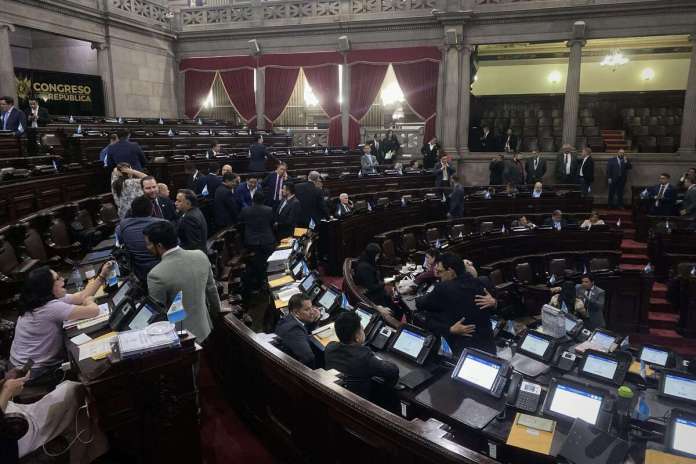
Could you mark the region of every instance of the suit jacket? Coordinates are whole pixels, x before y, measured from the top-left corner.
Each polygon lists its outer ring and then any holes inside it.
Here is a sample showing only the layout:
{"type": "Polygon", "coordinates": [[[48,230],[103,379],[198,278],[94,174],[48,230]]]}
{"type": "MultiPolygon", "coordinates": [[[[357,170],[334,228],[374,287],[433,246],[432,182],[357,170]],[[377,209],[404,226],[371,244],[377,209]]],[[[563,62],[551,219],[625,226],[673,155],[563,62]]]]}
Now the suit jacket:
{"type": "Polygon", "coordinates": [[[267,150],[264,144],[254,143],[250,147],[250,158],[248,168],[248,172],[262,172],[266,170],[265,166],[265,162],[268,156],[267,150]]]}
{"type": "Polygon", "coordinates": [[[311,368],[316,368],[316,358],[312,346],[310,330],[292,314],[289,314],[279,321],[276,327],[275,331],[281,343],[283,350],[302,363],[311,368]]]}
{"type": "Polygon", "coordinates": [[[489,169],[490,173],[489,180],[489,185],[503,185],[503,175],[505,168],[505,163],[497,160],[489,162],[489,169]]]}
{"type": "Polygon", "coordinates": [[[454,352],[458,354],[466,347],[474,347],[493,354],[496,352],[489,311],[478,308],[474,302],[475,295],[484,295],[484,288],[481,282],[470,275],[466,273],[453,280],[437,283],[431,292],[416,299],[416,306],[419,311],[425,311],[425,324],[428,329],[435,334],[444,337],[454,352]],[[470,338],[451,334],[449,328],[461,319],[466,317],[465,324],[474,324],[476,328],[474,333],[470,338]]]}
{"type": "Polygon", "coordinates": [[[215,225],[219,228],[225,228],[236,224],[240,211],[240,207],[235,196],[234,191],[221,184],[216,190],[214,200],[214,213],[215,225]]]}
{"type": "Polygon", "coordinates": [[[280,202],[277,206],[275,212],[275,221],[278,226],[278,235],[281,237],[286,237],[291,236],[296,226],[300,220],[302,212],[299,200],[294,196],[291,198],[280,202]]]}
{"type": "Polygon", "coordinates": [[[143,152],[139,144],[129,141],[124,139],[110,146],[108,152],[106,159],[106,164],[110,173],[116,165],[123,162],[129,163],[132,168],[141,172],[146,163],[146,160],[143,152]]]}
{"type": "Polygon", "coordinates": [[[481,132],[479,139],[481,150],[485,152],[495,151],[495,144],[494,137],[492,132],[485,134],[481,132]]]}
{"type": "Polygon", "coordinates": [[[339,201],[339,202],[336,209],[336,214],[335,212],[336,217],[344,217],[348,215],[352,214],[352,209],[353,209],[352,205],[345,205],[339,201]]]}
{"type": "Polygon", "coordinates": [[[692,185],[689,189],[685,194],[681,209],[686,209],[686,217],[696,218],[696,186],[692,185]]]}
{"type": "Polygon", "coordinates": [[[178,230],[178,234],[181,247],[187,250],[192,250],[196,249],[200,250],[205,254],[207,254],[206,244],[207,240],[207,225],[206,220],[200,209],[196,207],[188,211],[179,219],[178,230]]]}
{"type": "MultiPolygon", "coordinates": [[[[242,208],[251,207],[253,198],[246,182],[242,182],[235,190],[235,194],[239,203],[242,208]]],[[[258,185],[254,193],[259,191],[258,185]]]]}
{"type": "Polygon", "coordinates": [[[27,122],[25,113],[17,108],[13,106],[9,112],[10,113],[3,113],[3,117],[0,121],[0,130],[8,130],[14,132],[18,132],[20,124],[22,128],[22,132],[26,131],[27,127],[27,122]]]}
{"type": "Polygon", "coordinates": [[[594,161],[590,155],[586,160],[581,160],[583,159],[578,160],[578,178],[582,177],[586,182],[591,184],[594,180],[594,161]]]}
{"type": "Polygon", "coordinates": [[[450,196],[450,205],[449,212],[452,217],[463,217],[464,209],[465,191],[462,185],[456,183],[450,196]]]}
{"type": "Polygon", "coordinates": [[[159,217],[155,215],[155,210],[158,206],[161,212],[162,216],[161,217],[169,221],[175,221],[177,217],[175,205],[168,197],[159,196],[153,201],[157,203],[153,205],[153,217],[159,217]]]}
{"type": "Polygon", "coordinates": [[[399,379],[399,369],[395,364],[377,358],[370,348],[366,346],[353,344],[349,345],[337,342],[332,342],[327,345],[324,356],[325,356],[325,369],[335,369],[345,375],[344,380],[345,386],[351,391],[365,398],[369,399],[371,395],[372,377],[381,377],[387,387],[393,387],[399,379]]]}
{"type": "Polygon", "coordinates": [[[527,159],[525,164],[526,178],[526,182],[529,184],[533,184],[537,182],[541,181],[546,173],[547,167],[546,160],[540,156],[537,163],[536,170],[534,166],[534,162],[535,158],[531,158],[527,159]]]}
{"type": "Polygon", "coordinates": [[[510,160],[505,164],[504,173],[504,179],[505,183],[511,183],[514,185],[519,185],[524,183],[525,176],[524,171],[524,167],[522,162],[519,158],[517,162],[510,160]]]}
{"type": "Polygon", "coordinates": [[[660,193],[661,185],[659,184],[648,189],[649,195],[652,201],[651,204],[651,213],[657,215],[671,215],[672,213],[676,198],[676,190],[669,182],[666,186],[661,199],[657,199],[658,194],[660,193]]]}
{"type": "Polygon", "coordinates": [[[273,207],[282,200],[282,187],[285,183],[287,181],[283,179],[278,186],[278,190],[276,193],[276,188],[278,179],[278,175],[276,172],[272,172],[265,177],[262,182],[261,185],[264,193],[266,205],[273,207]],[[276,196],[280,200],[275,200],[276,196]]]}
{"type": "Polygon", "coordinates": [[[220,312],[221,306],[211,266],[207,256],[199,250],[186,250],[179,248],[175,248],[163,256],[160,263],[155,266],[149,273],[147,279],[149,295],[168,308],[180,290],[182,292],[183,303],[187,316],[181,323],[184,330],[188,330],[196,337],[199,343],[204,341],[212,330],[212,321],[220,312]]]}
{"type": "MultiPolygon", "coordinates": [[[[208,173],[204,178],[204,186],[207,186],[208,194],[208,198],[214,198],[216,192],[219,186],[222,185],[222,178],[214,173],[208,173]]],[[[201,187],[201,191],[204,189],[201,187]]]]}
{"type": "Polygon", "coordinates": [[[444,173],[445,171],[441,163],[438,163],[433,171],[435,175],[435,187],[441,187],[444,185],[448,185],[452,177],[456,172],[454,168],[448,165],[446,171],[448,176],[448,180],[444,180],[444,173]]]}
{"type": "Polygon", "coordinates": [[[378,162],[375,156],[371,154],[370,155],[364,154],[361,157],[361,169],[363,174],[373,174],[377,173],[377,168],[378,162]]]}
{"type": "MultiPolygon", "coordinates": [[[[553,218],[549,217],[550,218],[545,219],[543,225],[549,227],[554,227],[554,225],[553,218]]],[[[568,224],[567,220],[563,218],[562,218],[560,222],[561,226],[561,229],[565,228],[568,224]]]]}
{"type": "Polygon", "coordinates": [[[589,314],[589,318],[586,322],[586,325],[589,330],[592,330],[605,327],[606,325],[603,312],[605,304],[605,291],[597,286],[593,286],[588,297],[586,292],[580,284],[576,284],[576,296],[584,302],[585,307],[589,314]]]}
{"type": "Polygon", "coordinates": [[[607,162],[607,178],[612,180],[612,182],[617,181],[625,180],[627,176],[627,171],[632,168],[630,161],[625,159],[620,164],[618,157],[611,157],[607,162]]]}
{"type": "MultiPolygon", "coordinates": [[[[561,182],[569,174],[566,174],[566,166],[564,162],[564,153],[559,153],[556,158],[556,176],[558,181],[561,182]]],[[[570,155],[571,159],[570,166],[570,176],[575,177],[577,176],[578,166],[578,161],[576,156],[571,153],[570,155]]]]}
{"type": "Polygon", "coordinates": [[[244,224],[244,243],[247,245],[273,245],[276,241],[273,232],[274,215],[272,209],[265,205],[252,205],[251,207],[243,209],[240,215],[240,222],[244,224]]]}
{"type": "MultiPolygon", "coordinates": [[[[47,125],[50,121],[49,112],[43,107],[39,106],[38,109],[36,122],[39,127],[43,127],[47,125]]],[[[31,116],[32,118],[32,112],[31,107],[25,111],[27,124],[30,129],[32,125],[31,116]]]]}
{"type": "Polygon", "coordinates": [[[299,201],[301,206],[301,213],[299,225],[305,226],[309,223],[310,217],[317,225],[321,219],[328,217],[328,211],[323,196],[322,191],[315,186],[312,182],[307,181],[296,185],[296,197],[299,201]]]}
{"type": "Polygon", "coordinates": [[[508,143],[508,137],[510,138],[509,143],[510,150],[509,151],[513,152],[517,151],[519,143],[519,138],[514,134],[509,136],[505,134],[501,137],[500,146],[500,151],[507,151],[506,146],[508,143]]]}
{"type": "Polygon", "coordinates": [[[421,153],[423,156],[423,169],[430,169],[434,168],[438,158],[441,148],[439,144],[435,144],[431,150],[430,144],[426,142],[423,145],[421,149],[421,153]]]}
{"type": "Polygon", "coordinates": [[[150,253],[146,246],[143,231],[147,226],[163,219],[151,217],[132,217],[123,219],[117,227],[115,233],[118,238],[119,242],[123,244],[130,259],[135,275],[141,280],[145,280],[150,270],[161,261],[156,257],[150,253]]]}

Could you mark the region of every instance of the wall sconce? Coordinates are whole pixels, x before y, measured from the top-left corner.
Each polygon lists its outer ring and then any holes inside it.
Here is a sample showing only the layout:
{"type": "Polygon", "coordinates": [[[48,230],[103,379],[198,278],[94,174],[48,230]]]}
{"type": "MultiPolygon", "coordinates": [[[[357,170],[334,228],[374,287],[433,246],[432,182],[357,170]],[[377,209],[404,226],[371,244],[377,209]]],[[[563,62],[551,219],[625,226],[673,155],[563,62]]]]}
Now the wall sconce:
{"type": "Polygon", "coordinates": [[[642,70],[641,75],[641,79],[646,81],[650,81],[654,79],[655,77],[655,73],[653,69],[651,68],[646,68],[642,70]]]}
{"type": "Polygon", "coordinates": [[[553,71],[549,73],[548,77],[548,81],[552,84],[557,84],[561,82],[562,76],[560,72],[558,71],[553,71]]]}

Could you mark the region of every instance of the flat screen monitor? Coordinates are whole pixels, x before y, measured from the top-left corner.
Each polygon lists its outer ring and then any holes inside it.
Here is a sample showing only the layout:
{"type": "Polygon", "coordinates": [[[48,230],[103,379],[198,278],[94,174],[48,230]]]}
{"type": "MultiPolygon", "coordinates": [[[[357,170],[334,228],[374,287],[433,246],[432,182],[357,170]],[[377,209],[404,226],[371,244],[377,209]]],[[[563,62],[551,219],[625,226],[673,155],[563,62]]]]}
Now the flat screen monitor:
{"type": "Polygon", "coordinates": [[[321,296],[318,301],[317,304],[322,307],[328,311],[332,309],[336,301],[339,296],[338,294],[332,291],[327,289],[321,296]]]}
{"type": "Polygon", "coordinates": [[[564,318],[565,330],[568,335],[569,335],[573,334],[576,330],[576,329],[582,322],[582,321],[571,316],[567,313],[564,313],[564,318]]]}
{"type": "Polygon", "coordinates": [[[292,268],[291,271],[293,278],[298,279],[302,276],[304,267],[304,263],[302,260],[298,260],[292,268]]]}
{"type": "Polygon", "coordinates": [[[592,425],[596,425],[603,402],[603,396],[579,386],[559,381],[550,393],[551,399],[547,410],[554,414],[562,416],[569,419],[580,419],[592,425]]]}
{"type": "Polygon", "coordinates": [[[670,353],[668,350],[661,349],[657,347],[647,346],[643,346],[641,350],[640,356],[640,360],[647,363],[663,367],[666,367],[667,365],[670,353]]]}
{"type": "Polygon", "coordinates": [[[662,376],[660,386],[660,394],[674,398],[692,402],[696,402],[696,380],[690,376],[672,371],[668,371],[662,376]]]}
{"type": "Polygon", "coordinates": [[[495,362],[482,356],[472,353],[468,353],[459,367],[455,372],[455,376],[459,379],[476,386],[483,390],[488,391],[492,390],[501,368],[501,364],[495,362]]]}
{"type": "Polygon", "coordinates": [[[400,333],[393,345],[393,349],[411,358],[416,359],[419,355],[425,345],[426,337],[423,335],[415,332],[408,329],[404,328],[400,333]]]}
{"type": "Polygon", "coordinates": [[[366,329],[370,322],[372,318],[372,314],[369,312],[361,308],[357,308],[355,311],[356,313],[360,318],[360,322],[363,329],[364,330],[366,329]]]}
{"type": "Polygon", "coordinates": [[[696,415],[675,409],[671,412],[671,419],[668,425],[668,429],[666,435],[666,444],[669,449],[674,452],[692,457],[696,457],[696,415]]]}
{"type": "Polygon", "coordinates": [[[129,281],[125,281],[117,290],[113,295],[111,299],[112,304],[114,308],[118,307],[123,300],[124,300],[128,293],[131,287],[129,281]]]}
{"type": "Polygon", "coordinates": [[[604,351],[609,351],[613,343],[615,342],[616,338],[612,335],[608,333],[600,331],[595,331],[591,339],[591,343],[597,347],[604,351]]]}
{"type": "Polygon", "coordinates": [[[548,339],[544,338],[537,334],[533,332],[528,332],[523,341],[520,347],[521,350],[525,352],[533,355],[540,358],[544,357],[551,343],[548,339]]]}
{"type": "Polygon", "coordinates": [[[295,240],[293,243],[292,251],[296,253],[300,251],[301,247],[300,241],[299,240],[295,240]]]}
{"type": "Polygon", "coordinates": [[[582,368],[583,372],[591,375],[596,376],[609,380],[613,380],[617,370],[618,365],[618,361],[611,358],[589,353],[587,356],[582,368]]]}
{"type": "Polygon", "coordinates": [[[316,277],[313,273],[309,273],[303,280],[300,284],[300,289],[303,293],[308,294],[313,288],[316,281],[316,277]]]}
{"type": "Polygon", "coordinates": [[[148,326],[150,322],[158,313],[156,309],[147,304],[142,304],[138,309],[138,311],[134,317],[131,321],[128,326],[129,330],[137,330],[142,329],[148,326]]]}

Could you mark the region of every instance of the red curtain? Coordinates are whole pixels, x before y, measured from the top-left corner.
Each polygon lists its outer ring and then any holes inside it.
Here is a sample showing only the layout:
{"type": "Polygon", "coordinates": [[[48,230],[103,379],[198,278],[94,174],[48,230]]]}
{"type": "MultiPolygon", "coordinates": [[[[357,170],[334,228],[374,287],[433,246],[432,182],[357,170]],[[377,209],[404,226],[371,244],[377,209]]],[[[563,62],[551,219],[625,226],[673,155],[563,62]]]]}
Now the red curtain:
{"type": "Polygon", "coordinates": [[[267,128],[271,128],[274,122],[281,114],[287,105],[295,86],[299,73],[299,68],[287,68],[265,67],[265,117],[267,121],[267,128]]]}
{"type": "Polygon", "coordinates": [[[387,71],[389,65],[378,65],[358,63],[351,66],[350,75],[350,119],[348,147],[356,147],[360,142],[360,120],[366,115],[375,99],[380,89],[387,71]]]}
{"type": "Polygon", "coordinates": [[[216,73],[212,72],[196,71],[190,70],[186,71],[185,82],[185,115],[192,119],[196,117],[202,108],[204,102],[211,89],[216,73]]]}
{"type": "Polygon", "coordinates": [[[256,127],[256,113],[254,83],[254,73],[253,69],[245,68],[236,70],[220,72],[221,79],[228,96],[238,112],[246,122],[249,127],[256,127]]]}
{"type": "Polygon", "coordinates": [[[339,92],[339,86],[338,65],[328,65],[330,66],[310,67],[304,68],[304,72],[308,82],[318,100],[320,106],[329,118],[328,146],[338,146],[342,145],[342,135],[341,112],[338,100],[339,92]]]}
{"type": "Polygon", "coordinates": [[[437,85],[439,69],[439,62],[423,61],[420,62],[404,64],[393,64],[393,68],[399,85],[404,94],[405,99],[411,108],[425,123],[423,143],[429,141],[435,134],[436,100],[437,102],[437,85]]]}

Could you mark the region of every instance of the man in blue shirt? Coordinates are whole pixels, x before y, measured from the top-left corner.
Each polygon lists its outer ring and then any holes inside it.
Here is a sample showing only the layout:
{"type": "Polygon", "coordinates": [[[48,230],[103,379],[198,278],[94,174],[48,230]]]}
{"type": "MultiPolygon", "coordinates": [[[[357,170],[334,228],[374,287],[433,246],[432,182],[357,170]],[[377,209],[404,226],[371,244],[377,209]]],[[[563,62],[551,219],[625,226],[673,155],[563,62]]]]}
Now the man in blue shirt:
{"type": "Polygon", "coordinates": [[[110,134],[110,140],[109,144],[100,151],[100,156],[99,154],[100,161],[105,165],[103,166],[107,166],[106,158],[107,158],[109,147],[113,145],[118,142],[118,137],[115,133],[111,133],[113,134],[110,134]]]}
{"type": "Polygon", "coordinates": [[[106,166],[110,172],[120,163],[128,163],[134,169],[138,171],[143,171],[146,161],[144,154],[140,146],[136,143],[128,141],[130,134],[128,130],[122,129],[117,130],[118,142],[109,146],[108,153],[106,157],[106,166]]]}
{"type": "Polygon", "coordinates": [[[131,205],[131,216],[122,220],[116,229],[116,235],[119,242],[123,245],[131,260],[133,271],[141,282],[147,282],[147,275],[152,268],[159,263],[159,259],[151,254],[148,250],[144,239],[143,230],[149,225],[158,221],[163,221],[163,219],[152,217],[152,201],[145,196],[141,196],[134,199],[131,205]]]}

